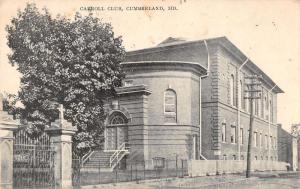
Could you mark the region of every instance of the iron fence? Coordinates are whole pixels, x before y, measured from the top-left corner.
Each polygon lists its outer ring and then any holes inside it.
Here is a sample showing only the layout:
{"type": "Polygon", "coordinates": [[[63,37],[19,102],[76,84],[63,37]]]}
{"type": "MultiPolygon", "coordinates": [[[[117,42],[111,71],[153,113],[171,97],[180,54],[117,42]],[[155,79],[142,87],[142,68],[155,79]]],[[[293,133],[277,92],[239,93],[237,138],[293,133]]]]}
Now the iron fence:
{"type": "Polygon", "coordinates": [[[183,177],[188,175],[187,160],[180,159],[178,160],[172,160],[164,159],[161,163],[154,159],[147,161],[137,161],[121,163],[112,170],[110,172],[108,169],[101,166],[97,167],[91,167],[87,168],[81,165],[80,159],[73,159],[73,186],[78,187],[80,186],[113,183],[126,182],[139,182],[143,180],[156,179],[160,179],[174,177],[183,177]]]}
{"type": "Polygon", "coordinates": [[[34,145],[27,145],[16,144],[14,147],[13,175],[13,180],[14,188],[50,188],[54,187],[55,183],[54,174],[54,150],[50,146],[34,145]]]}
{"type": "Polygon", "coordinates": [[[25,129],[21,129],[14,132],[14,140],[15,138],[13,149],[13,182],[14,188],[55,188],[54,169],[54,159],[55,151],[53,147],[51,146],[49,137],[46,133],[42,133],[41,135],[34,137],[28,134],[25,129]]]}

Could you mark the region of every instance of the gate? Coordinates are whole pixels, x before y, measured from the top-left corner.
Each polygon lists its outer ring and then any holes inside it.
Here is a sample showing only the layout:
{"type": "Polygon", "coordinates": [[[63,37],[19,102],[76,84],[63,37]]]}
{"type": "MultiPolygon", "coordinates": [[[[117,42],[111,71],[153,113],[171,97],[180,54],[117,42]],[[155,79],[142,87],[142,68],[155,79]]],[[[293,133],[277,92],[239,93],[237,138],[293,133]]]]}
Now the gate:
{"type": "Polygon", "coordinates": [[[54,188],[55,184],[54,173],[54,150],[51,145],[49,136],[45,133],[44,133],[37,137],[32,137],[26,132],[27,131],[23,129],[14,132],[14,139],[15,137],[13,156],[13,180],[14,188],[54,188]]]}

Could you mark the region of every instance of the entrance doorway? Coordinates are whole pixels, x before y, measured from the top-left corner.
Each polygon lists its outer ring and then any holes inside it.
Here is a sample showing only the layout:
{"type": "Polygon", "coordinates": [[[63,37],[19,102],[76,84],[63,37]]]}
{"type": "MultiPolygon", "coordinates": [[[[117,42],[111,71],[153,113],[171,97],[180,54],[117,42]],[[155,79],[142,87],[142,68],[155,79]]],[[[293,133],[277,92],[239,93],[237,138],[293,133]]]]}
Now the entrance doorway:
{"type": "Polygon", "coordinates": [[[106,126],[105,133],[105,142],[106,150],[117,150],[123,143],[128,141],[128,135],[127,118],[120,112],[116,112],[111,115],[109,120],[109,124],[110,125],[106,126]]]}

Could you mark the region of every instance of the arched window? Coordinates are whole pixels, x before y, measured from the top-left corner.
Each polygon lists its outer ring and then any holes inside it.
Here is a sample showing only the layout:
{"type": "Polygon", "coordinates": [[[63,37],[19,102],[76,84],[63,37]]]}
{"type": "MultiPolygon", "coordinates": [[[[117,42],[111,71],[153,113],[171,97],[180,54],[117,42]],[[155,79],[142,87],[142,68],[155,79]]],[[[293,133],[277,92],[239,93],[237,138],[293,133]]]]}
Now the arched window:
{"type": "Polygon", "coordinates": [[[120,113],[116,113],[116,114],[112,116],[109,123],[111,124],[109,125],[121,125],[126,124],[127,121],[126,120],[124,116],[120,113]]]}
{"type": "Polygon", "coordinates": [[[169,89],[165,91],[164,96],[164,106],[165,122],[170,123],[175,123],[177,120],[177,97],[175,91],[169,89]]]}
{"type": "Polygon", "coordinates": [[[234,81],[234,77],[235,76],[231,75],[230,80],[230,87],[229,85],[230,89],[230,104],[233,106],[237,105],[235,103],[235,92],[234,81]]]}

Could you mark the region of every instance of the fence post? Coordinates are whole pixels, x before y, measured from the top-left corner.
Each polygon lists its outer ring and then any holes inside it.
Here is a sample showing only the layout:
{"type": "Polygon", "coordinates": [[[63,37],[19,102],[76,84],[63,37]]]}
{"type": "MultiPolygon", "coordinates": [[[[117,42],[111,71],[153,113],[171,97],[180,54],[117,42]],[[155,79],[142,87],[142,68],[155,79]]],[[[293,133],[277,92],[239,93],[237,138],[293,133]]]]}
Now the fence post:
{"type": "Polygon", "coordinates": [[[183,159],[181,159],[181,166],[182,170],[181,168],[182,172],[181,170],[182,174],[182,177],[184,177],[183,166],[183,159]]]}
{"type": "Polygon", "coordinates": [[[178,157],[176,153],[176,177],[178,177],[178,157]]]}
{"type": "Polygon", "coordinates": [[[3,111],[3,101],[1,93],[0,96],[0,188],[3,189],[9,189],[13,188],[13,135],[13,130],[17,128],[20,125],[18,120],[13,120],[13,116],[8,114],[7,112],[3,111]]]}
{"type": "Polygon", "coordinates": [[[115,171],[116,175],[115,174],[116,178],[116,183],[118,183],[118,163],[117,163],[115,171]]]}
{"type": "Polygon", "coordinates": [[[146,167],[145,162],[144,160],[143,172],[144,170],[144,181],[146,179],[145,176],[145,165],[146,167]]]}
{"type": "Polygon", "coordinates": [[[167,178],[169,174],[168,167],[168,159],[165,160],[166,164],[166,176],[167,178]]]}
{"type": "Polygon", "coordinates": [[[136,167],[135,172],[136,182],[138,180],[137,175],[137,162],[135,163],[136,167]]]}
{"type": "Polygon", "coordinates": [[[131,161],[130,169],[131,177],[131,182],[133,180],[132,173],[132,163],[131,161]]]}
{"type": "Polygon", "coordinates": [[[72,188],[72,164],[71,166],[72,158],[72,137],[75,133],[76,129],[72,127],[71,123],[66,121],[63,117],[63,108],[61,104],[60,107],[60,114],[59,119],[58,119],[51,123],[51,127],[50,127],[44,130],[49,134],[51,142],[53,145],[55,150],[54,159],[54,176],[56,183],[56,188],[61,189],[67,189],[72,188]]]}

